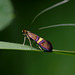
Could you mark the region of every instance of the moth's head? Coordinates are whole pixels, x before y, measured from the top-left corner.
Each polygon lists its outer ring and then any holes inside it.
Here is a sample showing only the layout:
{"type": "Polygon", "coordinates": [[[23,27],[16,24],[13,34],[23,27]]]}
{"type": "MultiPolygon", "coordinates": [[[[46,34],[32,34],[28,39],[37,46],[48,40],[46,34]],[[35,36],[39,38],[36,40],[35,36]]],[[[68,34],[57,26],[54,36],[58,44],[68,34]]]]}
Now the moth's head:
{"type": "Polygon", "coordinates": [[[25,29],[23,30],[22,31],[23,34],[27,34],[27,30],[25,29]]]}

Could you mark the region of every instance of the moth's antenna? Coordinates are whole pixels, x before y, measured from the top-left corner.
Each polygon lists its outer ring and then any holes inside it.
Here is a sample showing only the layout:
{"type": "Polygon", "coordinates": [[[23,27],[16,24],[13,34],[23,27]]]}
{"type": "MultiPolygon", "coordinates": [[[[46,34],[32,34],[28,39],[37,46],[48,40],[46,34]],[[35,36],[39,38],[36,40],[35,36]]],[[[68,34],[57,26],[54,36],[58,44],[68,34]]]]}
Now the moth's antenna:
{"type": "Polygon", "coordinates": [[[36,15],[32,21],[31,24],[42,14],[56,7],[66,3],[70,1],[71,0],[64,0],[62,1],[57,3],[43,10],[36,15]]]}
{"type": "Polygon", "coordinates": [[[63,26],[61,27],[66,26],[75,26],[75,24],[55,24],[57,25],[52,25],[39,28],[38,30],[40,30],[50,28],[56,27],[60,27],[63,26]]]}

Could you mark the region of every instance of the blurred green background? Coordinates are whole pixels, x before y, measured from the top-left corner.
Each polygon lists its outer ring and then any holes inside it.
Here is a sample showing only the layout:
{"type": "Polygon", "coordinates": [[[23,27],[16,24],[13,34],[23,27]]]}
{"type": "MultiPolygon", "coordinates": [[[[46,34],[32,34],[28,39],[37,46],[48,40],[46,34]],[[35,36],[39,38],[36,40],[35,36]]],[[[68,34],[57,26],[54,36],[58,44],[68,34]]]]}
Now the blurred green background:
{"type": "MultiPolygon", "coordinates": [[[[68,26],[60,27],[50,28],[41,30],[37,30],[41,27],[52,25],[61,24],[75,24],[75,2],[74,0],[70,0],[70,1],[52,9],[42,14],[35,20],[33,24],[31,24],[32,21],[37,14],[48,7],[49,7],[57,3],[63,1],[61,0],[37,0],[39,1],[31,0],[6,0],[7,2],[11,1],[11,2],[13,9],[11,8],[14,12],[14,19],[9,24],[7,23],[9,26],[0,31],[0,40],[3,41],[18,43],[23,43],[23,36],[21,31],[23,30],[21,29],[26,29],[42,37],[47,40],[51,41],[52,45],[53,43],[53,48],[59,50],[68,50],[72,51],[75,50],[75,34],[74,36],[75,31],[75,27],[73,26],[68,26]]],[[[52,53],[41,52],[25,51],[20,51],[0,50],[0,75],[74,75],[75,73],[74,69],[75,63],[74,56],[65,55],[52,53]]],[[[0,12],[1,10],[1,5],[0,7],[0,12]]],[[[28,40],[27,43],[29,46],[28,40]]],[[[7,18],[9,19],[8,15],[7,18]]],[[[8,10],[7,7],[6,10],[8,10]]],[[[63,0],[66,1],[68,0],[63,0]]],[[[1,1],[3,0],[0,0],[1,1]]],[[[4,2],[5,4],[5,1],[4,2]]],[[[2,20],[2,17],[1,18],[2,20]]],[[[4,21],[5,23],[5,20],[4,21]]],[[[36,44],[35,45],[36,47],[36,44]]]]}

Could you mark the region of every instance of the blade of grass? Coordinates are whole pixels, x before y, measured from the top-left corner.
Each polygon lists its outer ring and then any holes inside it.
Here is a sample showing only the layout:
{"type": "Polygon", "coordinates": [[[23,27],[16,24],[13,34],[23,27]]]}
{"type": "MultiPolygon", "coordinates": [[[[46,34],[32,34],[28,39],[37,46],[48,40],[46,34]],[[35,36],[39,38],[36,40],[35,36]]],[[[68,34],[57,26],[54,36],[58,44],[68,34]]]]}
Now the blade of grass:
{"type": "MultiPolygon", "coordinates": [[[[43,51],[37,49],[33,47],[32,46],[32,50],[30,46],[26,45],[23,46],[22,44],[13,43],[0,41],[0,49],[9,50],[21,50],[22,52],[22,50],[26,51],[30,51],[43,52],[43,51]]],[[[53,51],[52,49],[53,53],[66,55],[75,55],[75,51],[69,51],[61,50],[57,50],[53,49],[53,51]]],[[[50,53],[49,51],[48,53],[50,53]]]]}
{"type": "Polygon", "coordinates": [[[69,55],[73,55],[74,56],[75,55],[75,51],[71,51],[61,50],[55,50],[54,48],[53,52],[57,54],[69,55]]]}
{"type": "Polygon", "coordinates": [[[0,49],[4,49],[13,50],[18,50],[31,51],[39,51],[41,50],[37,50],[37,49],[32,47],[32,49],[30,46],[26,45],[23,46],[22,44],[12,43],[8,42],[4,42],[0,41],[0,49]]]}

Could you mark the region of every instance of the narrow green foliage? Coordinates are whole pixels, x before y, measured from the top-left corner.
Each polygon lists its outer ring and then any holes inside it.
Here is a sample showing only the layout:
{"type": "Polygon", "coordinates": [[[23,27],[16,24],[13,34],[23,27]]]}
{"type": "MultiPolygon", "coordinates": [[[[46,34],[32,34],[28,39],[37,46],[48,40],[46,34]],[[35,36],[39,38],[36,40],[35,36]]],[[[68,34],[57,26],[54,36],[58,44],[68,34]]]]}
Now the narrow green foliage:
{"type": "MultiPolygon", "coordinates": [[[[30,46],[26,45],[23,46],[23,44],[19,44],[15,43],[4,42],[0,41],[0,49],[9,50],[19,50],[23,51],[21,50],[28,51],[34,51],[39,52],[37,51],[41,52],[45,52],[44,51],[38,50],[37,49],[33,47],[31,48],[30,46]]],[[[70,55],[75,55],[75,51],[70,51],[58,50],[53,49],[53,53],[59,54],[70,55]]],[[[48,53],[50,53],[49,51],[48,53]]]]}
{"type": "Polygon", "coordinates": [[[0,49],[4,49],[13,50],[21,50],[28,51],[26,50],[31,51],[35,51],[33,50],[38,51],[40,50],[36,50],[38,49],[32,47],[32,49],[30,46],[26,45],[23,46],[23,44],[19,44],[15,43],[4,42],[0,41],[0,49]]]}
{"type": "Polygon", "coordinates": [[[54,48],[53,52],[57,54],[69,55],[75,55],[75,51],[71,51],[59,50],[55,50],[54,48]]]}

